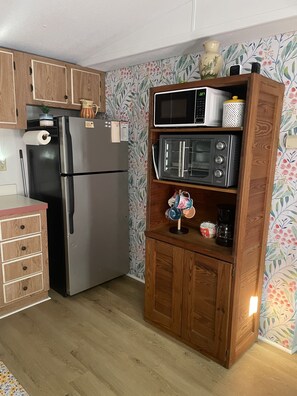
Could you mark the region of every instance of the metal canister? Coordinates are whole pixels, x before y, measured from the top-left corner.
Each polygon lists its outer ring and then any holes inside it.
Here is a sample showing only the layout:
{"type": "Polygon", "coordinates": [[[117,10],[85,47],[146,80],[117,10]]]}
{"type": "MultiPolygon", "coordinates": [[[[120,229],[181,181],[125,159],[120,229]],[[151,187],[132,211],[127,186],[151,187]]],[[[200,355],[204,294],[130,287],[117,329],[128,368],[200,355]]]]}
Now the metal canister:
{"type": "Polygon", "coordinates": [[[223,113],[222,126],[225,127],[242,127],[243,125],[244,114],[245,106],[245,100],[241,99],[237,99],[239,98],[237,96],[233,96],[231,100],[228,100],[223,103],[223,113]]]}

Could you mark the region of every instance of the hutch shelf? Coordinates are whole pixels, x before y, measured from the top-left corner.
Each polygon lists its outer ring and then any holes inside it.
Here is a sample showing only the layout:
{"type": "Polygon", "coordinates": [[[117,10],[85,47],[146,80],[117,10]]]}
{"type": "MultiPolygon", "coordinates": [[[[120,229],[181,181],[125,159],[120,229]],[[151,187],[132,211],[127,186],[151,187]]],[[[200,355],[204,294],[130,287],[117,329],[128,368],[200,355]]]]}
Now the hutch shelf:
{"type": "Polygon", "coordinates": [[[148,196],[147,205],[145,306],[144,315],[146,320],[192,347],[228,369],[257,340],[259,323],[259,313],[271,200],[284,90],[284,85],[255,73],[248,74],[151,88],[148,148],[148,196]],[[152,145],[158,142],[160,134],[173,133],[206,133],[232,132],[241,135],[241,146],[239,180],[237,187],[223,188],[161,180],[156,180],[152,159],[152,145]],[[206,86],[226,90],[246,101],[243,128],[202,127],[194,128],[153,128],[153,99],[156,92],[206,86]],[[215,239],[204,239],[198,230],[202,221],[216,222],[218,204],[232,204],[236,207],[233,247],[224,247],[216,244],[215,239]],[[168,230],[174,224],[164,216],[168,205],[167,200],[179,189],[187,190],[193,199],[197,214],[191,219],[182,218],[183,226],[189,227],[189,233],[182,235],[173,234],[168,230]],[[249,312],[252,298],[258,302],[254,313],[249,312]]]}

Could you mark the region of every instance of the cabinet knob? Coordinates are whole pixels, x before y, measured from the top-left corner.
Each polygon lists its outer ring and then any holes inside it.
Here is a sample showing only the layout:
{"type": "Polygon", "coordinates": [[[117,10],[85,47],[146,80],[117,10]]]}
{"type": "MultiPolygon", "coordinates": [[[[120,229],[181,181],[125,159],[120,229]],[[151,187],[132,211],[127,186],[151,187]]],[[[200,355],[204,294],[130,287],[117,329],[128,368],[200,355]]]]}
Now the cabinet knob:
{"type": "Polygon", "coordinates": [[[21,224],[23,225],[20,225],[20,229],[23,230],[25,229],[25,225],[21,224]]]}
{"type": "Polygon", "coordinates": [[[68,95],[66,95],[65,94],[64,99],[68,99],[68,95]]]}
{"type": "Polygon", "coordinates": [[[29,288],[27,286],[23,286],[22,290],[23,289],[25,291],[29,288]]]}
{"type": "Polygon", "coordinates": [[[23,266],[22,268],[25,272],[27,270],[27,266],[23,266]]]}
{"type": "Polygon", "coordinates": [[[23,251],[25,251],[27,249],[26,246],[22,246],[21,249],[23,251]]]}

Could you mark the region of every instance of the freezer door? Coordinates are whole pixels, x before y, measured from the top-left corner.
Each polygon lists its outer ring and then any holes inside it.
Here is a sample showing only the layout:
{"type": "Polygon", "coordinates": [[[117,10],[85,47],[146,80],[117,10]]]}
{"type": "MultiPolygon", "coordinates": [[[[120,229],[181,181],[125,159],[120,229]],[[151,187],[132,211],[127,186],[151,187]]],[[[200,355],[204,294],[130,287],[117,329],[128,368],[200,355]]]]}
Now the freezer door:
{"type": "Polygon", "coordinates": [[[72,295],[129,272],[128,213],[128,187],[127,172],[117,172],[119,173],[103,174],[79,175],[71,177],[62,177],[63,192],[65,196],[64,207],[66,222],[66,227],[65,231],[67,259],[66,269],[67,275],[67,294],[72,295]]]}
{"type": "Polygon", "coordinates": [[[60,150],[61,162],[61,172],[64,174],[70,174],[113,171],[128,170],[128,143],[125,141],[114,143],[111,140],[111,131],[110,122],[97,119],[88,120],[81,118],[62,116],[64,117],[58,117],[59,121],[60,150]],[[86,127],[93,124],[94,127],[86,127]]]}

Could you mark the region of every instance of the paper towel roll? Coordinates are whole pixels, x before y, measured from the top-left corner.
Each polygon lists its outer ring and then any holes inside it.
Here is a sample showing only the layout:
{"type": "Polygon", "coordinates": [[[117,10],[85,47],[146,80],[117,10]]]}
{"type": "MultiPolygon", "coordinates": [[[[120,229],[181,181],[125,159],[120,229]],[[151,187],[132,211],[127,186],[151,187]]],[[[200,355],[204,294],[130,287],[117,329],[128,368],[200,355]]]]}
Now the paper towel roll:
{"type": "Polygon", "coordinates": [[[49,132],[45,130],[39,130],[35,131],[29,131],[24,133],[23,138],[24,142],[29,145],[44,145],[48,144],[51,140],[51,138],[49,132]]]}

